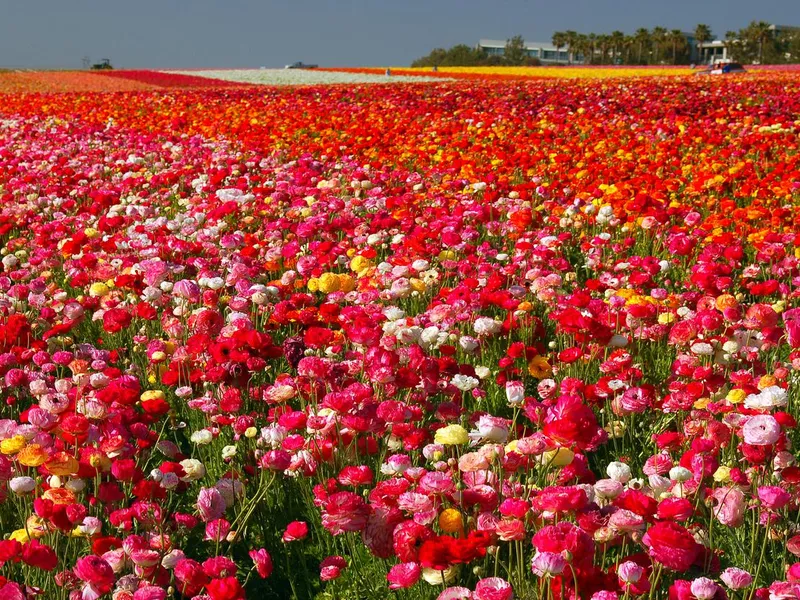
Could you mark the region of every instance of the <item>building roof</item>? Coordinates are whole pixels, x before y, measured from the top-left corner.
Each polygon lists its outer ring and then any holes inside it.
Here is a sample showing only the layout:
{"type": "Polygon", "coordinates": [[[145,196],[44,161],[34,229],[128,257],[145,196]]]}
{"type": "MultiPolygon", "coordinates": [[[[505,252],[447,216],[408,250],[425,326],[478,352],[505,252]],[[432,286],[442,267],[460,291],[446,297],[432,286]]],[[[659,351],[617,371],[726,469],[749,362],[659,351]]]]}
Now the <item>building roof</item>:
{"type": "MultiPolygon", "coordinates": [[[[503,48],[506,46],[507,40],[480,39],[478,45],[482,47],[497,48],[503,48]]],[[[550,42],[531,42],[526,40],[525,45],[526,49],[547,48],[555,49],[555,46],[550,42]]]]}

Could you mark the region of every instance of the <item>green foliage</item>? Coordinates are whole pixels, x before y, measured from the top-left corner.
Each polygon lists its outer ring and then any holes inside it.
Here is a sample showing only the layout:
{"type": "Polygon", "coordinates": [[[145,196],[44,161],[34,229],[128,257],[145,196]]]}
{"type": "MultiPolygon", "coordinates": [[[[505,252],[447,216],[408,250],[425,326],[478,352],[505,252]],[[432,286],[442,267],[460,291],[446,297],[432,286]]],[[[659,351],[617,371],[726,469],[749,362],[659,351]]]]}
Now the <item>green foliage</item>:
{"type": "Polygon", "coordinates": [[[504,58],[508,64],[514,66],[523,65],[528,57],[525,47],[525,42],[521,35],[517,35],[507,40],[504,52],[504,58]]]}

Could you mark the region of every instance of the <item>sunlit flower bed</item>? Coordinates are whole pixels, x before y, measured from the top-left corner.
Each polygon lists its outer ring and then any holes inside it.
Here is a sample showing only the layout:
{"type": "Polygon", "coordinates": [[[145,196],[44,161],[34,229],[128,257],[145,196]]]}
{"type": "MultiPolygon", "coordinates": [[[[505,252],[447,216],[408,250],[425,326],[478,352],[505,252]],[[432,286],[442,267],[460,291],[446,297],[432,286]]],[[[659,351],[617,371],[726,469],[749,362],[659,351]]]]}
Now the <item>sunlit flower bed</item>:
{"type": "Polygon", "coordinates": [[[165,73],[203,77],[232,82],[265,85],[300,85],[385,83],[390,82],[417,82],[424,81],[426,77],[402,75],[390,76],[385,75],[385,69],[368,72],[343,72],[320,69],[234,69],[230,70],[220,70],[166,71],[165,73]]]}
{"type": "MultiPolygon", "coordinates": [[[[564,65],[560,66],[514,67],[499,66],[495,67],[438,67],[436,73],[429,67],[392,67],[391,71],[399,75],[420,75],[474,79],[519,79],[542,78],[583,79],[606,79],[610,77],[619,77],[623,78],[685,75],[692,72],[688,66],[648,66],[644,67],[564,65]]],[[[385,68],[335,68],[326,71],[369,74],[385,72],[385,68]]]]}
{"type": "Polygon", "coordinates": [[[49,92],[88,92],[111,91],[133,91],[153,89],[151,85],[141,82],[126,80],[112,80],[100,77],[94,73],[82,71],[0,71],[0,93],[49,92]]]}
{"type": "MultiPolygon", "coordinates": [[[[796,456],[800,356],[798,74],[767,73],[739,78],[633,78],[621,81],[452,82],[158,90],[130,93],[4,94],[0,103],[0,399],[0,599],[237,600],[242,598],[561,599],[774,600],[800,598],[800,472],[796,456]]],[[[87,74],[101,81],[135,83],[132,79],[87,74]]]]}

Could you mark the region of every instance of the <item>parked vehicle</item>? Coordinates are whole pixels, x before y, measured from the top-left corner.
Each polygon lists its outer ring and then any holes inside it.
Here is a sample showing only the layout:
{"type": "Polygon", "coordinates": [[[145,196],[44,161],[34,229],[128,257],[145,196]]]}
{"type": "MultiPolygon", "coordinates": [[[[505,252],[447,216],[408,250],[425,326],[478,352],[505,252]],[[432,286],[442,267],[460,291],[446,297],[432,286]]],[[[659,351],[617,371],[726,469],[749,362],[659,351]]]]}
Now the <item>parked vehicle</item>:
{"type": "Polygon", "coordinates": [[[305,64],[302,62],[296,62],[285,66],[285,69],[310,69],[317,68],[318,65],[314,64],[305,64]]]}
{"type": "Polygon", "coordinates": [[[745,73],[746,71],[741,64],[732,62],[719,62],[711,65],[707,68],[696,73],[698,75],[718,75],[740,73],[745,73]]]}

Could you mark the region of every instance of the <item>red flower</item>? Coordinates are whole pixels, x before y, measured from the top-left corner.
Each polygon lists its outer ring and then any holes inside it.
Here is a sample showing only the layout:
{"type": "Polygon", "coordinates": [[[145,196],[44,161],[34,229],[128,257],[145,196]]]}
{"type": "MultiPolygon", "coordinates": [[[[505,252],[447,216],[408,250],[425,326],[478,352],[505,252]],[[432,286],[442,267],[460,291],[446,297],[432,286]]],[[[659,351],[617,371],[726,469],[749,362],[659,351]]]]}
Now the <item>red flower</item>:
{"type": "Polygon", "coordinates": [[[103,328],[108,333],[117,333],[125,329],[131,324],[132,318],[129,312],[123,309],[117,308],[113,308],[105,311],[103,315],[103,328]]]}
{"type": "Polygon", "coordinates": [[[282,542],[291,542],[305,539],[308,534],[308,524],[302,521],[295,521],[288,524],[282,538],[282,542]]]}
{"type": "Polygon", "coordinates": [[[647,548],[652,559],[675,571],[687,571],[694,562],[700,552],[701,548],[686,528],[672,522],[665,521],[657,523],[650,528],[645,534],[642,541],[647,548]]]}
{"type": "Polygon", "coordinates": [[[22,553],[22,559],[28,565],[42,569],[46,571],[52,571],[57,565],[58,559],[53,549],[46,545],[40,543],[39,541],[34,539],[24,545],[22,553]]]}
{"type": "Polygon", "coordinates": [[[239,600],[245,598],[244,590],[238,580],[234,577],[227,577],[219,579],[215,579],[206,585],[206,590],[213,600],[239,600]]]}

